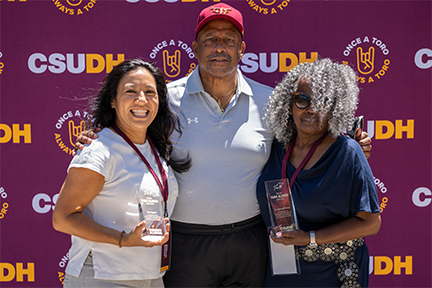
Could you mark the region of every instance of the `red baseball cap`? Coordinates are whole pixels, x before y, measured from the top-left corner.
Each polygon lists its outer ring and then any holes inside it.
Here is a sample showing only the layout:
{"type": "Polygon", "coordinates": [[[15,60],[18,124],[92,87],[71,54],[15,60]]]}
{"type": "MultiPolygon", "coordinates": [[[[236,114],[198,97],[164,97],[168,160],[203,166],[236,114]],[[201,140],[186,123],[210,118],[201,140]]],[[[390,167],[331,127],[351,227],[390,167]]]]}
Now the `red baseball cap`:
{"type": "Polygon", "coordinates": [[[243,39],[244,34],[243,19],[242,14],[236,9],[226,4],[222,3],[220,3],[204,8],[200,13],[197,20],[197,25],[195,31],[195,37],[197,38],[198,33],[204,25],[213,20],[225,20],[230,22],[239,30],[241,34],[243,39]]]}

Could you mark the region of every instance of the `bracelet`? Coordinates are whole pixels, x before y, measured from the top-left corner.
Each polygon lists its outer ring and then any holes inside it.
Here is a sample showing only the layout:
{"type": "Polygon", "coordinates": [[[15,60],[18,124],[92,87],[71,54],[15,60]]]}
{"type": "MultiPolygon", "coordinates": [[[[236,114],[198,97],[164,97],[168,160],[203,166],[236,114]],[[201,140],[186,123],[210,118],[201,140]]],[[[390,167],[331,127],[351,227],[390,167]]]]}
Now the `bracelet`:
{"type": "Polygon", "coordinates": [[[122,241],[123,236],[125,233],[125,231],[122,231],[119,238],[118,244],[121,249],[122,247],[121,243],[122,241]]]}
{"type": "Polygon", "coordinates": [[[315,231],[313,230],[309,232],[310,234],[310,243],[309,245],[313,247],[317,247],[317,245],[315,235],[315,231]]]}

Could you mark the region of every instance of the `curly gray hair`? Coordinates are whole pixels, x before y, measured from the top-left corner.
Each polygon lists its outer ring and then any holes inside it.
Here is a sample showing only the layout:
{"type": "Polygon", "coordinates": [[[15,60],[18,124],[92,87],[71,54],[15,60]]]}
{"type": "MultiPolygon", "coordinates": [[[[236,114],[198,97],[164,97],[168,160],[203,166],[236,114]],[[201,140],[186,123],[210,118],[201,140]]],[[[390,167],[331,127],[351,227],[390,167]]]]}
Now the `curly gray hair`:
{"type": "Polygon", "coordinates": [[[328,115],[328,131],[334,139],[341,133],[345,131],[347,127],[353,127],[355,111],[357,109],[359,89],[356,80],[356,75],[352,67],[332,62],[329,58],[317,60],[314,63],[303,63],[298,65],[288,72],[282,81],[277,85],[268,102],[265,117],[268,126],[275,134],[276,139],[282,143],[288,144],[293,134],[296,129],[293,117],[290,112],[293,102],[292,94],[297,91],[299,85],[302,81],[306,81],[311,90],[311,104],[314,110],[319,111],[322,121],[323,115],[328,115]]]}

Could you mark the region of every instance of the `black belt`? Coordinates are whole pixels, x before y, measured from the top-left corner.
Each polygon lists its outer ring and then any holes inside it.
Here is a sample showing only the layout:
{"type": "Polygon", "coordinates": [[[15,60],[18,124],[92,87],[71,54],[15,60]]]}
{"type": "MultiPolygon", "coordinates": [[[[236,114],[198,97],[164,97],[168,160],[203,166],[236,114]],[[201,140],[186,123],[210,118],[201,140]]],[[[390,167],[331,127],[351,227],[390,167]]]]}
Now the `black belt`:
{"type": "Polygon", "coordinates": [[[185,234],[211,235],[220,234],[224,234],[243,231],[257,226],[264,223],[261,215],[260,214],[256,216],[242,221],[229,224],[219,225],[213,225],[193,224],[180,222],[171,220],[171,228],[173,232],[185,234]]]}

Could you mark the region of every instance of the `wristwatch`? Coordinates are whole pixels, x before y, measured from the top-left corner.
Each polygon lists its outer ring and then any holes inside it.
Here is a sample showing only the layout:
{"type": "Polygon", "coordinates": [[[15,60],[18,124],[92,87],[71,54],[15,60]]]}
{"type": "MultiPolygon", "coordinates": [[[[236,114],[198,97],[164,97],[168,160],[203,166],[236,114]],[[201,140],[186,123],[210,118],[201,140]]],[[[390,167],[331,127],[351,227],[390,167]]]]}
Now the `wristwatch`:
{"type": "Polygon", "coordinates": [[[317,245],[315,237],[315,231],[313,230],[309,232],[310,234],[310,241],[309,245],[312,247],[316,247],[317,245]]]}

